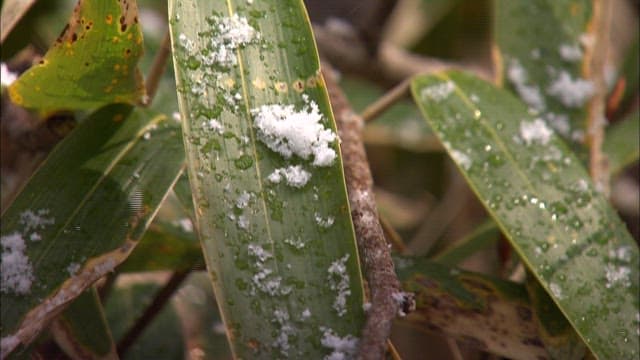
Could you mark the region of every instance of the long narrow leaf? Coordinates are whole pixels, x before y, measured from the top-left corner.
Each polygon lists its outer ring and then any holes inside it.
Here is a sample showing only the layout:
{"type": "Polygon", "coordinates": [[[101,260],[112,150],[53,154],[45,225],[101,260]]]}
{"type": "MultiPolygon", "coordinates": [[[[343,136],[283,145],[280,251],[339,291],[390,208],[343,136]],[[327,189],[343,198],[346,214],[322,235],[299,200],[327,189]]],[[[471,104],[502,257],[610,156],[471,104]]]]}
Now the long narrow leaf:
{"type": "Polygon", "coordinates": [[[596,191],[580,162],[575,156],[542,120],[531,115],[524,104],[505,91],[464,73],[451,72],[415,78],[412,85],[414,99],[473,189],[523,260],[595,355],[604,358],[631,358],[638,354],[638,247],[615,212],[604,197],[596,191]]]}
{"type": "Polygon", "coordinates": [[[336,132],[309,23],[301,0],[248,2],[191,0],[169,2],[169,12],[180,108],[182,114],[190,180],[193,192],[198,229],[219,307],[223,316],[234,355],[240,358],[320,358],[325,355],[347,356],[356,351],[356,340],[363,322],[361,275],[337,143],[336,132]]]}
{"type": "Polygon", "coordinates": [[[58,345],[73,359],[113,359],[117,357],[116,350],[105,316],[104,311],[96,290],[92,286],[75,299],[53,323],[50,329],[58,345]]]}
{"type": "Polygon", "coordinates": [[[584,70],[589,68],[583,64],[589,60],[588,52],[594,40],[589,26],[593,13],[591,0],[498,0],[495,4],[495,37],[499,76],[531,108],[539,112],[549,124],[566,139],[579,143],[586,133],[586,104],[595,90],[593,85],[585,76],[584,70]]]}
{"type": "Polygon", "coordinates": [[[112,105],[95,112],[57,146],[2,217],[2,352],[4,356],[19,344],[30,342],[54,315],[92,283],[112,270],[126,258],[146,229],[161,202],[179,175],[184,159],[179,127],[162,116],[142,111],[133,112],[130,106],[112,105]]]}

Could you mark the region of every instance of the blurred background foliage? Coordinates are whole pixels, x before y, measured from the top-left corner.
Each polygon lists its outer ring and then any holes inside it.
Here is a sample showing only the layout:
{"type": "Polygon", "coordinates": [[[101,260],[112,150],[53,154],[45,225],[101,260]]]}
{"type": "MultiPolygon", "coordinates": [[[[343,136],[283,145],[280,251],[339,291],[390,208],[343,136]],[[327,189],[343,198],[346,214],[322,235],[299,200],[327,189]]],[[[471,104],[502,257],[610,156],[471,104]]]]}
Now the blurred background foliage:
{"type": "MultiPolygon", "coordinates": [[[[455,168],[422,118],[416,106],[407,98],[391,107],[385,114],[365,126],[364,137],[376,187],[376,196],[382,217],[396,230],[407,246],[407,253],[435,256],[475,231],[479,224],[495,230],[484,233],[483,247],[457,264],[463,269],[494,276],[518,278],[517,258],[455,168]]],[[[231,358],[217,313],[209,311],[215,304],[210,285],[202,269],[202,262],[190,219],[190,199],[180,196],[180,181],[174,193],[170,195],[138,249],[107,283],[110,290],[105,302],[106,313],[116,343],[175,269],[196,269],[181,285],[167,306],[154,319],[124,358],[130,359],[177,359],[186,354],[191,359],[222,359],[231,358]],[[144,263],[151,248],[154,252],[155,264],[144,263]],[[137,274],[132,272],[152,268],[153,273],[137,274]],[[175,262],[174,252],[185,255],[175,262]]],[[[366,35],[394,45],[416,55],[450,60],[492,73],[492,0],[306,0],[310,16],[315,25],[335,28],[366,35]],[[375,9],[394,9],[380,15],[375,9]]],[[[2,92],[1,153],[2,206],[3,210],[53,146],[71,130],[83,114],[69,112],[50,114],[42,122],[38,115],[12,106],[2,92]]],[[[39,60],[59,34],[75,4],[74,0],[49,0],[36,2],[2,44],[1,57],[11,71],[20,73],[39,60]]],[[[638,114],[638,22],[639,0],[612,0],[614,21],[612,27],[609,64],[625,89],[621,100],[610,112],[609,122],[614,127],[621,119],[638,114]]],[[[410,327],[398,325],[393,332],[393,341],[403,359],[420,359],[428,348],[433,359],[498,359],[463,341],[453,348],[450,340],[436,333],[419,332],[410,327]]],[[[637,158],[613,178],[611,199],[636,241],[640,238],[639,169],[637,158]]],[[[139,16],[144,35],[145,53],[140,65],[143,74],[147,74],[167,30],[165,1],[138,0],[139,16]]],[[[362,110],[389,89],[392,84],[382,83],[373,76],[341,72],[341,85],[357,111],[362,110]]],[[[169,62],[151,108],[171,116],[177,111],[177,105],[173,67],[169,62]]],[[[42,346],[47,334],[37,343],[42,346]]]]}

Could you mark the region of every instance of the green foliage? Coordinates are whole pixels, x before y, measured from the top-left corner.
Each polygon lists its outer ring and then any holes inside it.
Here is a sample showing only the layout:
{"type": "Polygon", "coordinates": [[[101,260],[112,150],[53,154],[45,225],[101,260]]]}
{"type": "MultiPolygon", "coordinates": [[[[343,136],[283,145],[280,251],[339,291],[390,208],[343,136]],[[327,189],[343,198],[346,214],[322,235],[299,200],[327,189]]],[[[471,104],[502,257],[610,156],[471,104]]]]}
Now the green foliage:
{"type": "Polygon", "coordinates": [[[464,73],[453,72],[418,77],[413,81],[412,92],[425,117],[487,210],[498,224],[524,262],[549,294],[592,351],[602,358],[629,357],[637,351],[638,339],[632,335],[639,323],[629,314],[636,314],[638,307],[638,247],[615,212],[604,197],[594,189],[585,170],[576,157],[542,121],[529,114],[525,105],[505,91],[464,73]],[[619,336],[617,332],[602,332],[603,327],[622,330],[627,336],[619,336]]]}
{"type": "MultiPolygon", "coordinates": [[[[363,323],[362,288],[356,245],[350,217],[340,158],[323,166],[314,166],[307,156],[284,157],[266,146],[255,124],[256,113],[277,106],[292,105],[299,114],[321,113],[321,127],[336,132],[325,87],[319,73],[319,65],[310,27],[303,5],[298,1],[271,1],[248,6],[243,2],[171,1],[169,12],[174,60],[184,132],[189,174],[200,238],[218,303],[230,335],[231,346],[235,356],[264,358],[283,356],[319,358],[332,352],[321,345],[321,339],[329,332],[341,337],[357,336],[363,323]],[[311,177],[305,181],[291,183],[285,177],[278,183],[268,180],[277,169],[284,169],[289,166],[301,166],[311,177]],[[234,27],[236,35],[225,34],[225,26],[234,27]]],[[[338,153],[336,141],[331,141],[330,147],[334,154],[338,153]]]]}
{"type": "Polygon", "coordinates": [[[13,103],[24,107],[40,109],[46,111],[64,109],[89,109],[112,103],[140,103],[144,94],[144,88],[137,63],[143,52],[141,31],[138,22],[137,8],[134,1],[100,0],[86,0],[78,3],[67,26],[41,61],[26,72],[8,89],[13,103]]]}
{"type": "Polygon", "coordinates": [[[20,294],[10,289],[2,294],[2,337],[14,334],[20,329],[22,342],[28,342],[60,308],[125,259],[143,234],[165,196],[179,175],[184,157],[180,140],[180,129],[165,117],[148,111],[134,110],[129,105],[110,105],[99,110],[89,116],[66,138],[60,143],[2,216],[2,230],[3,244],[7,236],[20,237],[24,242],[32,273],[30,290],[20,294]]]}

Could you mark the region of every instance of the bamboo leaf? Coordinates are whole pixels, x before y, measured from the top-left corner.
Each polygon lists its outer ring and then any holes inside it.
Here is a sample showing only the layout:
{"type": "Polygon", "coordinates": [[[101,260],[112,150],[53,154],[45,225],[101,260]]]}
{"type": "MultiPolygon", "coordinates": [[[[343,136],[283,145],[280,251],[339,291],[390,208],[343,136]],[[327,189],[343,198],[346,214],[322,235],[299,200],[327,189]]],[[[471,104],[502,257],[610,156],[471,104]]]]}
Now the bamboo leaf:
{"type": "Polygon", "coordinates": [[[640,113],[635,111],[617,123],[607,128],[603,146],[603,151],[607,156],[611,173],[616,174],[622,171],[627,166],[637,161],[640,155],[640,142],[638,135],[640,132],[640,113]]]}
{"type": "Polygon", "coordinates": [[[144,93],[144,87],[137,63],[143,52],[142,35],[138,24],[137,9],[135,0],[120,1],[116,0],[80,0],[63,32],[51,47],[40,63],[33,66],[9,87],[9,94],[13,102],[24,107],[41,109],[46,111],[60,109],[89,109],[112,103],[124,103],[135,104],[140,102],[144,93]]]}
{"type": "Polygon", "coordinates": [[[20,344],[28,344],[54,315],[95,281],[112,270],[127,257],[146,229],[161,202],[179,175],[184,159],[179,128],[163,116],[144,111],[133,111],[129,105],[111,105],[103,108],[91,115],[56,147],[2,217],[2,346],[3,357],[20,344]]]}
{"type": "Polygon", "coordinates": [[[579,160],[543,122],[528,113],[526,106],[505,91],[464,73],[451,72],[415,78],[412,84],[412,93],[424,115],[475,192],[523,260],[594,354],[602,358],[628,358],[636,356],[639,343],[636,334],[638,328],[638,248],[618,216],[603,196],[595,190],[579,160]]]}
{"type": "Polygon", "coordinates": [[[105,317],[103,308],[95,288],[91,287],[78,296],[52,324],[50,329],[58,345],[73,359],[112,359],[117,358],[115,346],[105,317]]]}
{"type": "MultiPolygon", "coordinates": [[[[128,274],[120,276],[112,292],[105,303],[106,316],[113,333],[113,337],[119,341],[136,322],[159,290],[162,284],[158,279],[153,278],[156,274],[151,273],[149,277],[144,274],[128,274]]],[[[170,302],[158,313],[136,341],[122,358],[130,360],[144,360],[148,359],[161,360],[179,359],[184,357],[185,340],[179,316],[173,302],[170,302]]]]}
{"type": "Polygon", "coordinates": [[[178,0],[168,2],[174,60],[190,178],[199,233],[217,300],[226,325],[234,356],[241,358],[306,357],[347,356],[356,351],[355,342],[363,322],[361,275],[333,119],[307,15],[301,1],[236,2],[232,1],[178,0]],[[337,336],[350,345],[337,349],[333,340],[337,336]],[[293,128],[297,133],[283,134],[293,128]]]}
{"type": "Polygon", "coordinates": [[[489,220],[479,226],[473,231],[462,239],[430,257],[434,261],[447,265],[452,266],[456,265],[468,257],[474,254],[480,250],[486,248],[491,245],[496,243],[500,235],[500,231],[497,225],[493,221],[489,220]]]}
{"type": "Polygon", "coordinates": [[[577,143],[584,137],[587,114],[585,105],[594,91],[593,86],[587,78],[585,62],[590,60],[585,56],[594,38],[588,27],[592,16],[592,0],[498,0],[495,4],[495,24],[494,35],[496,46],[498,76],[531,108],[538,112],[563,138],[577,143]]]}

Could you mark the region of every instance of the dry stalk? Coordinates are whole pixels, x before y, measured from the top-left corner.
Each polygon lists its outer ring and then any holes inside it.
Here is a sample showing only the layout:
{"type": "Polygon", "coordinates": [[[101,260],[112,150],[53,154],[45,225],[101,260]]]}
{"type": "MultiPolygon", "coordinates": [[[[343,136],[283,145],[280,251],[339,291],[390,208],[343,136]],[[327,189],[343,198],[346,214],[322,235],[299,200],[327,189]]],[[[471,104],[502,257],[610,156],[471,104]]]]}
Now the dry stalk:
{"type": "Polygon", "coordinates": [[[383,359],[391,329],[392,322],[397,314],[402,314],[414,305],[412,294],[403,293],[395,273],[390,251],[385,240],[383,230],[380,224],[373,191],[373,182],[362,139],[363,119],[354,112],[337,84],[329,64],[325,62],[323,73],[338,127],[346,182],[353,221],[360,255],[369,288],[371,306],[367,313],[367,317],[360,342],[359,359],[383,359]]]}

